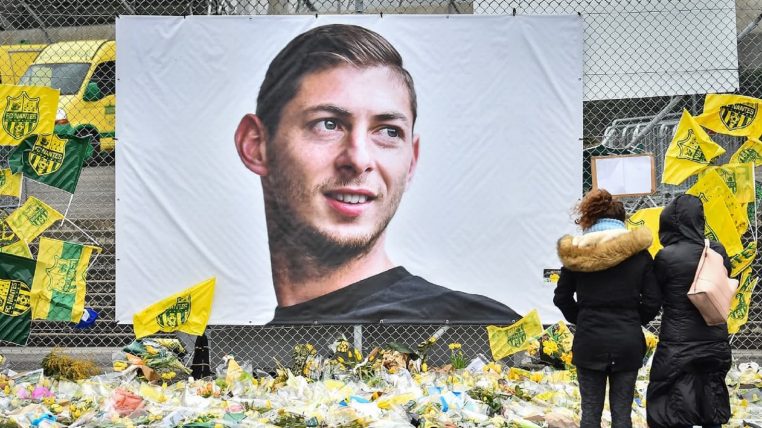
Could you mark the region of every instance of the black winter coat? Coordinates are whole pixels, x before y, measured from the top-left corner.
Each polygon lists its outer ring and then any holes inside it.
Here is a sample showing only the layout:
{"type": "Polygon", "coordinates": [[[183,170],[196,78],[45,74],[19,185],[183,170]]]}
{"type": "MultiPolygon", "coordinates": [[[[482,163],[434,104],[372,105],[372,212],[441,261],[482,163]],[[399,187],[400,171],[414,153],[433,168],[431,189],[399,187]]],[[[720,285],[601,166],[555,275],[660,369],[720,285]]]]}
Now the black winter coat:
{"type": "Polygon", "coordinates": [[[644,227],[633,231],[617,230],[590,233],[579,237],[564,236],[558,243],[558,253],[563,265],[555,292],[554,303],[562,312],[567,321],[576,325],[573,346],[573,362],[576,366],[594,370],[629,371],[642,367],[646,347],[641,325],[645,325],[655,317],[660,307],[659,290],[653,270],[653,261],[647,250],[652,241],[651,232],[644,227]]]}
{"type": "MultiPolygon", "coordinates": [[[[650,428],[663,427],[720,424],[728,423],[730,415],[729,395],[725,384],[725,378],[731,364],[731,351],[728,341],[727,325],[707,326],[700,314],[687,297],[687,293],[693,280],[704,245],[704,232],[705,222],[702,204],[698,198],[688,195],[680,195],[661,213],[659,230],[660,240],[664,247],[656,256],[655,269],[663,297],[663,309],[659,342],[653,360],[647,394],[647,417],[650,428]]],[[[730,271],[730,262],[724,249],[720,244],[712,242],[710,247],[723,256],[726,268],[730,271]]]]}

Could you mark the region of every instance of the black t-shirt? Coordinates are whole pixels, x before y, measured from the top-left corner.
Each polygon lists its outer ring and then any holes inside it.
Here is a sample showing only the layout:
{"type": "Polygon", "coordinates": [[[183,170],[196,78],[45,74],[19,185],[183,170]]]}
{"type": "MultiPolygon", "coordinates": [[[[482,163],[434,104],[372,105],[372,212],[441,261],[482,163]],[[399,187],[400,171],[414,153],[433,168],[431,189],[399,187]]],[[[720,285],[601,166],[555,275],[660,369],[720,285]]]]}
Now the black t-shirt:
{"type": "Polygon", "coordinates": [[[520,316],[507,306],[484,296],[456,291],[433,284],[420,277],[412,275],[404,267],[396,267],[317,298],[291,306],[275,308],[275,317],[270,324],[294,324],[317,323],[327,324],[362,323],[443,323],[496,324],[507,325],[516,321],[520,316]]]}

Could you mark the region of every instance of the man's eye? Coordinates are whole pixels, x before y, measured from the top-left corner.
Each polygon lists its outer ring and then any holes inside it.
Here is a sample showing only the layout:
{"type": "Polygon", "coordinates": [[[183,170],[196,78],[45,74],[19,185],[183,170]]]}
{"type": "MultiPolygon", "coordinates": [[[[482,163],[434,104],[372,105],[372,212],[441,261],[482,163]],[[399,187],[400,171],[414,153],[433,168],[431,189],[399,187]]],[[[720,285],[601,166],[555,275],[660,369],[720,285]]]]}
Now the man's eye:
{"type": "Polygon", "coordinates": [[[387,134],[387,136],[394,138],[398,138],[399,136],[399,132],[397,129],[391,128],[386,128],[385,131],[387,134]]]}
{"type": "Polygon", "coordinates": [[[325,129],[329,130],[333,130],[337,129],[337,124],[335,121],[331,120],[326,120],[322,121],[323,124],[325,129]]]}

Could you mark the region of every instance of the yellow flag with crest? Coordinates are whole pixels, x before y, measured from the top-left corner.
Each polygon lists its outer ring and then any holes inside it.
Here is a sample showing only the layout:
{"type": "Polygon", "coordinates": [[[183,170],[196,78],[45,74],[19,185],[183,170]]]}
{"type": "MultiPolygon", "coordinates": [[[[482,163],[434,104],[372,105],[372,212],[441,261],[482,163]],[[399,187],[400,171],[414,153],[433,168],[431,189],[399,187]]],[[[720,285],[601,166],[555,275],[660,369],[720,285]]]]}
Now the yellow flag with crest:
{"type": "Polygon", "coordinates": [[[688,112],[684,110],[674,136],[666,152],[661,183],[679,185],[689,177],[699,172],[707,167],[712,159],[723,154],[726,150],[715,143],[688,112]]]}
{"type": "Polygon", "coordinates": [[[729,163],[741,163],[754,162],[755,167],[762,166],[762,143],[758,138],[749,137],[748,138],[731,157],[729,163]]]}
{"type": "Polygon", "coordinates": [[[28,243],[32,241],[57,221],[63,219],[63,215],[34,196],[29,196],[27,200],[7,217],[6,221],[10,227],[18,236],[21,239],[28,243]]]}
{"type": "Polygon", "coordinates": [[[37,86],[0,85],[0,106],[3,106],[0,131],[0,145],[9,146],[15,146],[19,144],[26,138],[33,134],[49,134],[53,133],[59,98],[60,91],[49,87],[37,86]]]}
{"type": "Polygon", "coordinates": [[[708,222],[709,213],[707,211],[706,202],[717,199],[723,203],[729,212],[739,236],[744,234],[748,228],[749,224],[748,213],[737,199],[720,175],[716,170],[711,170],[702,175],[693,186],[686,191],[686,193],[700,198],[705,204],[705,213],[708,222]]]}
{"type": "Polygon", "coordinates": [[[696,116],[696,121],[702,126],[715,132],[728,135],[739,136],[748,136],[759,137],[762,133],[762,112],[759,111],[762,100],[751,97],[732,94],[706,94],[702,115],[696,116]]]}
{"type": "Polygon", "coordinates": [[[647,227],[651,233],[652,237],[652,243],[648,250],[653,258],[663,246],[661,244],[659,240],[659,218],[664,207],[653,207],[638,210],[629,217],[625,223],[628,230],[633,230],[642,227],[647,227]]]}
{"type": "Polygon", "coordinates": [[[133,325],[136,338],[141,338],[161,331],[166,333],[180,331],[193,335],[201,336],[206,328],[211,311],[214,293],[216,278],[210,278],[182,291],[178,292],[151,305],[133,316],[133,325]]]}
{"type": "Polygon", "coordinates": [[[731,304],[731,310],[729,315],[727,324],[729,333],[733,334],[737,333],[743,325],[747,322],[752,298],[752,294],[759,280],[759,277],[752,277],[751,272],[751,267],[742,273],[739,287],[737,289],[731,304]]]}
{"type": "Polygon", "coordinates": [[[543,328],[537,310],[534,309],[521,319],[515,323],[506,327],[488,326],[487,329],[490,347],[494,359],[499,360],[520,351],[525,350],[529,343],[529,340],[543,333],[543,328]]]}

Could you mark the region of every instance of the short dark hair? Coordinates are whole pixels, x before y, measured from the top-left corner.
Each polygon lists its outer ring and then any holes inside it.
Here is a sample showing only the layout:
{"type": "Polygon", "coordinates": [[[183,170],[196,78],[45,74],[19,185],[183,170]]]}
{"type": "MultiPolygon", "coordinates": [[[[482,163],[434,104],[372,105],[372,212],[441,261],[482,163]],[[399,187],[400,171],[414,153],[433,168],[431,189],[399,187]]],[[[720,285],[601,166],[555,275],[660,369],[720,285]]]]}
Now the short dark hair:
{"type": "Polygon", "coordinates": [[[318,27],[301,34],[289,42],[270,63],[258,95],[256,113],[261,119],[271,136],[276,133],[284,106],[296,96],[302,81],[306,75],[328,69],[343,64],[359,67],[388,66],[397,72],[408,88],[414,124],[417,114],[417,101],[412,77],[403,66],[401,55],[387,40],[377,33],[360,26],[340,24],[333,24],[318,27]]]}
{"type": "Polygon", "coordinates": [[[574,221],[584,230],[590,228],[598,220],[604,218],[608,218],[625,221],[625,210],[622,202],[613,198],[611,194],[604,189],[594,189],[587,193],[576,208],[579,217],[574,221]]]}

